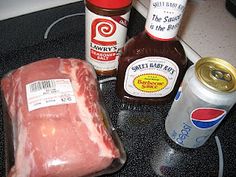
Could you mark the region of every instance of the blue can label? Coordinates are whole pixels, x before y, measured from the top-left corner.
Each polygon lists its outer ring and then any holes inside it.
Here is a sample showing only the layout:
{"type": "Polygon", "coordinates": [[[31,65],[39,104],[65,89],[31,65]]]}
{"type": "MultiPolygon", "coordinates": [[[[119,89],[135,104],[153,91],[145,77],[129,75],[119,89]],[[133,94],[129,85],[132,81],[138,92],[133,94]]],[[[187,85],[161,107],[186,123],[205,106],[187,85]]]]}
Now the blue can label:
{"type": "Polygon", "coordinates": [[[189,117],[190,118],[185,121],[177,121],[176,123],[177,127],[175,128],[173,127],[167,130],[170,132],[169,136],[178,144],[182,146],[187,147],[193,148],[198,147],[205,143],[205,142],[220,123],[223,119],[227,113],[224,109],[212,108],[200,107],[202,108],[197,108],[192,111],[189,117]]]}
{"type": "Polygon", "coordinates": [[[183,145],[185,144],[183,144],[186,139],[189,138],[189,133],[191,132],[192,128],[191,126],[184,122],[181,130],[178,134],[176,138],[177,143],[183,145]]]}
{"type": "Polygon", "coordinates": [[[209,129],[215,126],[216,126],[222,121],[226,114],[226,111],[222,109],[212,108],[198,108],[194,110],[193,110],[190,117],[193,125],[197,128],[202,129],[209,129]]]}

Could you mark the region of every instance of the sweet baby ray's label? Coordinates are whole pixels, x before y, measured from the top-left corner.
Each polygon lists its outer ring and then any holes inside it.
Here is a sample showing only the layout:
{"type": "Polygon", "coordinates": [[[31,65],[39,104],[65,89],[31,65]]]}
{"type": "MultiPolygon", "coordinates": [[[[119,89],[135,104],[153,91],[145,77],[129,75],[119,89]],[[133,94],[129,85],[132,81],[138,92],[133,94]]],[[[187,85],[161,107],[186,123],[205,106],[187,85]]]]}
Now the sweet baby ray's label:
{"type": "Polygon", "coordinates": [[[63,104],[76,103],[76,99],[73,90],[71,83],[69,79],[53,79],[51,80],[41,80],[30,83],[26,85],[26,91],[28,107],[28,111],[33,111],[33,110],[41,108],[50,106],[63,104]]]}
{"type": "Polygon", "coordinates": [[[146,57],[134,61],[128,66],[125,74],[124,87],[125,90],[128,94],[139,97],[163,97],[169,94],[173,89],[177,78],[179,73],[179,69],[175,62],[167,58],[161,57],[146,57]]]}
{"type": "Polygon", "coordinates": [[[168,40],[174,38],[177,34],[181,21],[186,4],[187,0],[177,0],[179,1],[173,0],[161,0],[163,1],[155,0],[151,0],[150,3],[149,12],[145,27],[146,32],[151,36],[158,39],[163,40],[168,40]]]}

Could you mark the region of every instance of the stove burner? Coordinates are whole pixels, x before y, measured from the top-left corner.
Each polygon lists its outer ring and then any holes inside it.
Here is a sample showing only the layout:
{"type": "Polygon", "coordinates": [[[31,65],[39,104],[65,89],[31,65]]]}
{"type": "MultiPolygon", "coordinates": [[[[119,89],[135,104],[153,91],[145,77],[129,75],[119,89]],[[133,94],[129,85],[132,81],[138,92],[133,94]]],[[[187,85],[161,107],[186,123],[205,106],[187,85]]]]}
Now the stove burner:
{"type": "Polygon", "coordinates": [[[44,39],[47,39],[48,37],[48,35],[50,31],[53,27],[55,25],[59,22],[65,19],[76,16],[83,16],[86,14],[84,13],[77,13],[73,14],[67,15],[56,20],[48,27],[44,35],[44,39]]]}

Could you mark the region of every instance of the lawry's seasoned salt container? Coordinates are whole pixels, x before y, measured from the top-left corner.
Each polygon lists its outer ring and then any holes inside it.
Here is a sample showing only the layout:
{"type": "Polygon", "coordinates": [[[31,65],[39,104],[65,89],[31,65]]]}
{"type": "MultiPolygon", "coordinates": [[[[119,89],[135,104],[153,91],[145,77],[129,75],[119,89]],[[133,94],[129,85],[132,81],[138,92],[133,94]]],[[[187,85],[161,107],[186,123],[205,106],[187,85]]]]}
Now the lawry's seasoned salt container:
{"type": "Polygon", "coordinates": [[[93,65],[97,74],[101,76],[107,76],[116,75],[118,64],[118,59],[120,55],[122,47],[125,44],[130,14],[130,12],[132,5],[132,0],[86,0],[85,3],[86,6],[85,11],[86,12],[85,19],[86,23],[85,28],[86,28],[85,43],[85,48],[86,60],[93,65]]]}
{"type": "Polygon", "coordinates": [[[202,146],[208,139],[236,102],[236,68],[224,60],[217,58],[201,58],[195,65],[190,67],[186,73],[181,86],[172,105],[165,122],[165,128],[168,135],[173,141],[181,146],[189,148],[196,148],[202,146]]]}

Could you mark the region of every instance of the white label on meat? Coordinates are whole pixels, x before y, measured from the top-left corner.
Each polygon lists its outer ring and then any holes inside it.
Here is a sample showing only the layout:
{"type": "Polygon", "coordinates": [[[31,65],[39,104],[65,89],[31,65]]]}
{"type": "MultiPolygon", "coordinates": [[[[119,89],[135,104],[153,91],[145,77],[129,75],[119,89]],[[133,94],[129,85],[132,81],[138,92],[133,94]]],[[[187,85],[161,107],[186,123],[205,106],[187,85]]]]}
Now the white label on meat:
{"type": "Polygon", "coordinates": [[[28,111],[32,111],[40,108],[64,104],[76,103],[76,99],[73,90],[72,85],[69,79],[53,79],[51,80],[41,80],[30,83],[26,85],[26,93],[27,97],[28,111]]]}

